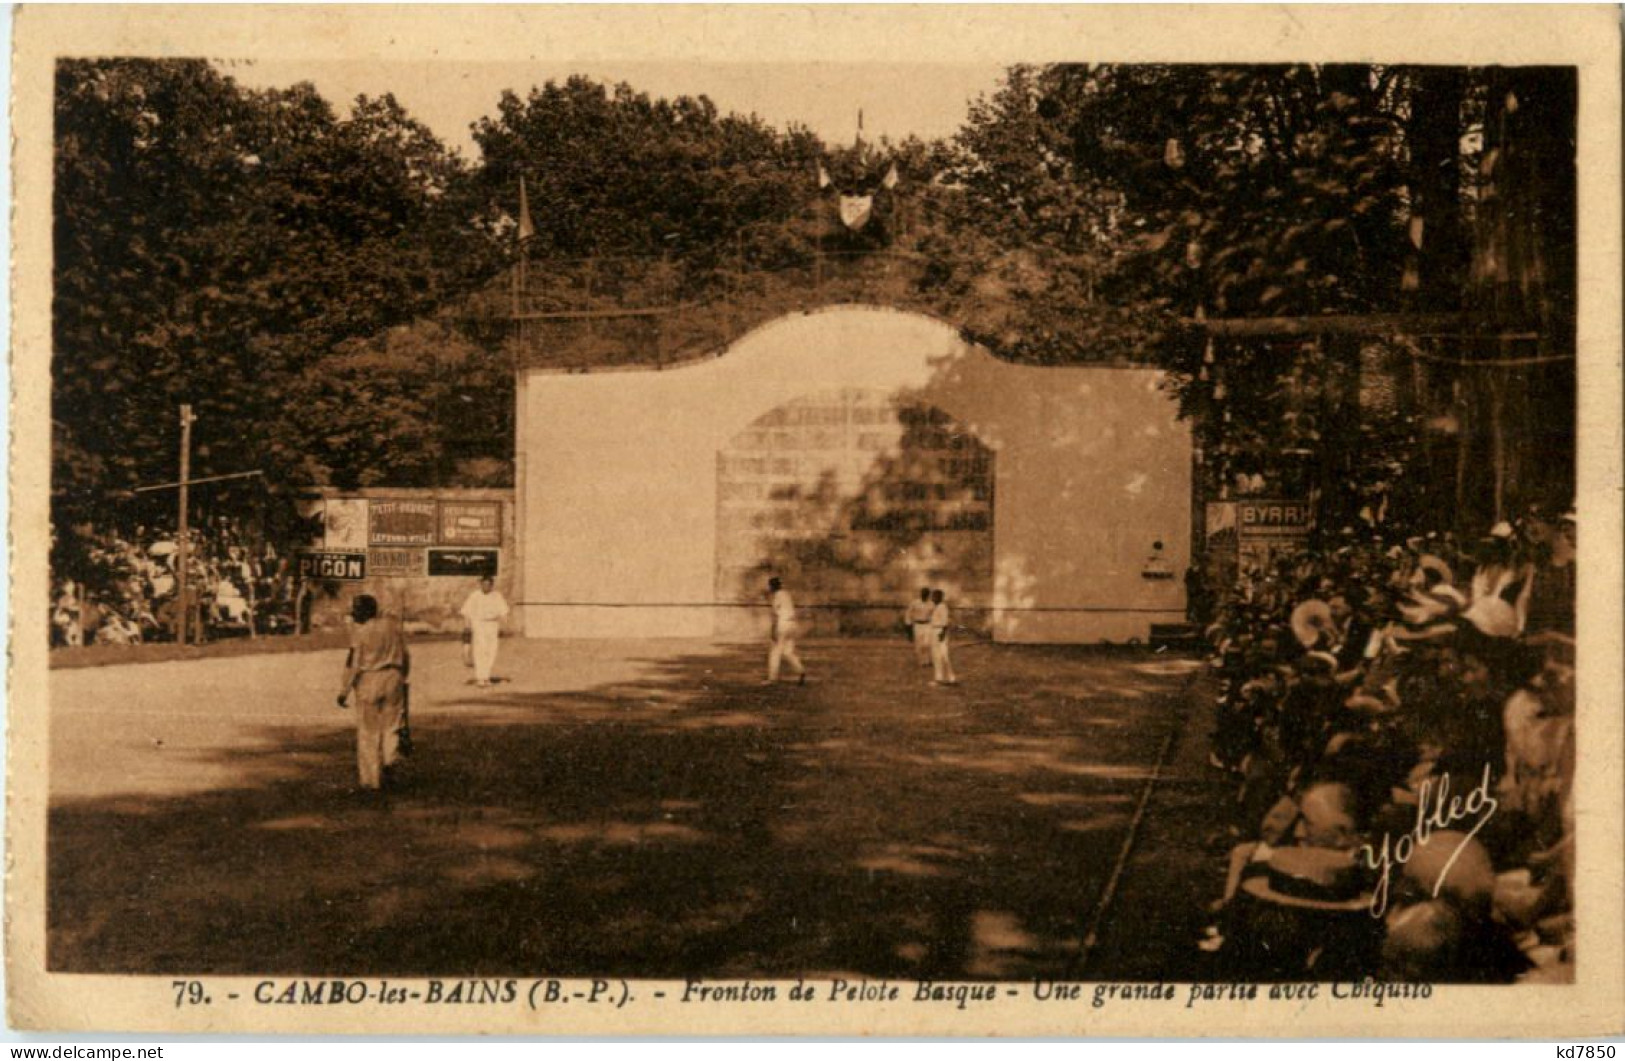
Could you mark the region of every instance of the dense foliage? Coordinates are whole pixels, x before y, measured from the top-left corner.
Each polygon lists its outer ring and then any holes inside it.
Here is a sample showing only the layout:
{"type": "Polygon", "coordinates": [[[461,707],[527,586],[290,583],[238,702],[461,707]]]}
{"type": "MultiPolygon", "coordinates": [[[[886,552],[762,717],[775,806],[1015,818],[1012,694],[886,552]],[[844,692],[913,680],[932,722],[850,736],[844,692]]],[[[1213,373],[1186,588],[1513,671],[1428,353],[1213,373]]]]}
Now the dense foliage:
{"type": "Polygon", "coordinates": [[[779,133],[755,118],[721,114],[707,98],[653,99],[624,84],[609,87],[580,76],[531,90],[524,98],[505,91],[493,116],[479,120],[473,133],[483,157],[474,183],[489,204],[504,204],[511,213],[518,180],[525,177],[537,235],[533,253],[546,261],[590,256],[661,256],[704,261],[730,248],[733,235],[749,225],[787,220],[799,210],[813,184],[821,143],[805,128],[779,133]]]}
{"type": "MultiPolygon", "coordinates": [[[[1332,521],[1375,509],[1438,514],[1441,487],[1469,465],[1493,467],[1493,492],[1457,490],[1448,519],[1468,520],[1532,494],[1538,471],[1554,496],[1570,489],[1573,412],[1573,71],[1347,66],[1015,66],[949,142],[825,146],[806,128],[775,129],[697,98],[660,99],[579,77],[503,97],[474,130],[479,162],[452,153],[390,98],[360,98],[343,118],[309,85],[253,92],[203,61],[68,60],[57,69],[53,509],[59,529],[108,509],[136,485],[174,478],[179,403],[196,407],[195,475],[263,468],[273,492],[313,483],[419,485],[505,482],[512,419],[506,270],[514,259],[521,177],[536,231],[525,253],[532,284],[559,286],[579,306],[650,297],[606,263],[641,261],[638,283],[708,306],[677,323],[701,334],[749,324],[745,302],[764,314],[796,303],[796,284],[837,282],[877,251],[914,265],[853,290],[946,315],[1002,356],[1043,363],[1125,358],[1165,367],[1197,431],[1211,491],[1265,472],[1279,488],[1323,497],[1332,521]],[[1398,320],[1419,313],[1459,315],[1446,338],[1378,327],[1359,335],[1303,327],[1227,332],[1213,321],[1398,320]],[[835,194],[875,191],[873,221],[854,233],[835,220],[835,194]],[[1544,428],[1545,468],[1519,467],[1516,441],[1544,428]],[[1462,361],[1533,359],[1546,367],[1463,371],[1462,361]],[[1389,385],[1382,402],[1365,400],[1374,383],[1389,385]]],[[[582,357],[605,357],[613,332],[579,328],[582,357]]]]}
{"type": "MultiPolygon", "coordinates": [[[[433,312],[493,270],[500,246],[471,208],[468,168],[388,97],[361,100],[343,120],[308,84],[263,93],[245,90],[202,61],[69,60],[58,66],[56,103],[54,391],[56,513],[60,525],[92,512],[105,515],[108,500],[139,484],[174,479],[180,402],[196,410],[194,474],[265,468],[273,485],[354,479],[360,467],[388,452],[376,445],[340,458],[327,431],[349,431],[360,418],[370,433],[391,418],[400,399],[435,400],[432,394],[407,395],[409,381],[378,366],[358,366],[360,391],[341,407],[311,406],[300,384],[332,358],[356,366],[345,346],[433,312]]],[[[434,425],[418,419],[393,426],[417,447],[434,425]]]]}
{"type": "Polygon", "coordinates": [[[1573,415],[1574,81],[1572,70],[1315,66],[1062,66],[1012,70],[1001,92],[974,108],[957,146],[956,179],[964,191],[960,230],[995,241],[994,263],[1028,260],[1011,285],[1008,314],[991,328],[969,321],[977,337],[1011,356],[1060,361],[1104,353],[1150,360],[1166,368],[1203,447],[1211,497],[1241,478],[1320,498],[1324,520],[1335,524],[1388,510],[1437,525],[1479,525],[1523,500],[1561,506],[1572,490],[1572,442],[1555,437],[1573,415]],[[1544,453],[1544,468],[1526,459],[1520,478],[1517,453],[1544,453]],[[1445,325],[1422,326],[1422,314],[1447,315],[1445,325]],[[1532,356],[1547,367],[1526,372],[1516,362],[1532,356]]]}

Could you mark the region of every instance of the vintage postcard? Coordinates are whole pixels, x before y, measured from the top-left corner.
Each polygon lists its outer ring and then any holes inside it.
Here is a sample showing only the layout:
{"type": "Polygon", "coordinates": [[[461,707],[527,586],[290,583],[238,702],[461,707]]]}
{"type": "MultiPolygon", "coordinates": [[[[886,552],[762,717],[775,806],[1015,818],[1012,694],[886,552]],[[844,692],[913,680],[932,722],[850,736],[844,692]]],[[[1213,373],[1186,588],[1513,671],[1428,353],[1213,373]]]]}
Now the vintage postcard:
{"type": "Polygon", "coordinates": [[[187,1033],[1573,1037],[1625,1031],[1621,704],[1620,35],[1615,7],[22,7],[16,18],[6,945],[9,1022],[27,1030],[187,1033]]]}

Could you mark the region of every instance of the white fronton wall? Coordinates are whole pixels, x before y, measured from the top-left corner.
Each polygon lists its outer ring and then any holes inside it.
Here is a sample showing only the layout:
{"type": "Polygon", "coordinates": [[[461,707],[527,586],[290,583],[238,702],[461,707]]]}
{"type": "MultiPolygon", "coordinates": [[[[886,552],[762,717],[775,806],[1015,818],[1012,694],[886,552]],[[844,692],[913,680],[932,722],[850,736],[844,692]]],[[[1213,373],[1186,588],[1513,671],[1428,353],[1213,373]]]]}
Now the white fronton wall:
{"type": "Polygon", "coordinates": [[[891,394],[899,404],[933,405],[994,453],[993,575],[988,626],[998,640],[1029,642],[1120,642],[1148,636],[1151,624],[1184,619],[1183,573],[1190,558],[1191,441],[1157,370],[1123,367],[1030,367],[1003,363],[938,320],[896,310],[842,305],[779,319],[748,334],[713,359],[660,370],[525,371],[518,386],[519,596],[524,633],[539,637],[709,637],[738,629],[741,609],[765,613],[762,598],[717,601],[718,455],[749,427],[774,410],[812,395],[849,390],[891,394]],[[1145,577],[1156,541],[1164,546],[1163,578],[1145,577]]]}

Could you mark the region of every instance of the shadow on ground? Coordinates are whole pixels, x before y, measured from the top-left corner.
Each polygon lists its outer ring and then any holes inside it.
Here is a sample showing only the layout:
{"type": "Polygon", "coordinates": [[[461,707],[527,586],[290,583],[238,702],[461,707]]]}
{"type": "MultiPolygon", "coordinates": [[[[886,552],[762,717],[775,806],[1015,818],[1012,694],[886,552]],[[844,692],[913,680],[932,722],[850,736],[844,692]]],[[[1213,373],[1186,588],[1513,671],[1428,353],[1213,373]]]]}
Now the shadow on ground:
{"type": "Polygon", "coordinates": [[[232,774],[255,782],[176,798],[110,797],[59,803],[49,814],[49,967],[56,971],[203,974],[782,976],[840,973],[942,979],[1061,977],[1072,960],[1164,735],[1181,722],[1186,666],[1160,657],[1060,648],[975,647],[964,654],[965,687],[937,689],[890,644],[850,643],[803,651],[817,678],[808,686],[757,687],[761,658],[755,647],[647,661],[642,680],[557,693],[472,692],[415,721],[418,751],[401,790],[381,800],[352,791],[353,751],[348,733],[265,726],[253,746],[219,750],[232,774]]]}

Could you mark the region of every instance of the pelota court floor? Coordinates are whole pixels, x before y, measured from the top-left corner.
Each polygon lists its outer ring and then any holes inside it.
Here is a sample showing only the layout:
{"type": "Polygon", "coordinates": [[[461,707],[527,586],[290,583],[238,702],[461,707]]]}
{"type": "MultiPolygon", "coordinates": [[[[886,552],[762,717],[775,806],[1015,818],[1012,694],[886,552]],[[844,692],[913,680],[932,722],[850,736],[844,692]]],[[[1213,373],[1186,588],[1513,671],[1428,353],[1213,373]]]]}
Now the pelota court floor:
{"type": "MultiPolygon", "coordinates": [[[[963,644],[956,655],[963,685],[936,688],[899,641],[810,642],[802,647],[813,681],[762,688],[763,648],[692,642],[504,642],[493,689],[470,686],[455,642],[416,646],[411,717],[417,750],[399,789],[383,798],[356,792],[350,717],[334,705],[341,650],[51,671],[48,962],[53,971],[212,974],[751,976],[861,975],[929,979],[1032,979],[1070,976],[1158,757],[1191,758],[1189,686],[1198,663],[1143,651],[963,644]]],[[[1105,919],[1090,977],[1144,975],[1164,949],[1187,946],[1177,909],[1196,907],[1214,881],[1190,880],[1137,848],[1105,919]]],[[[1154,843],[1181,845],[1179,811],[1156,796],[1146,822],[1154,843]]],[[[1186,811],[1204,798],[1189,779],[1169,778],[1186,811]]]]}

